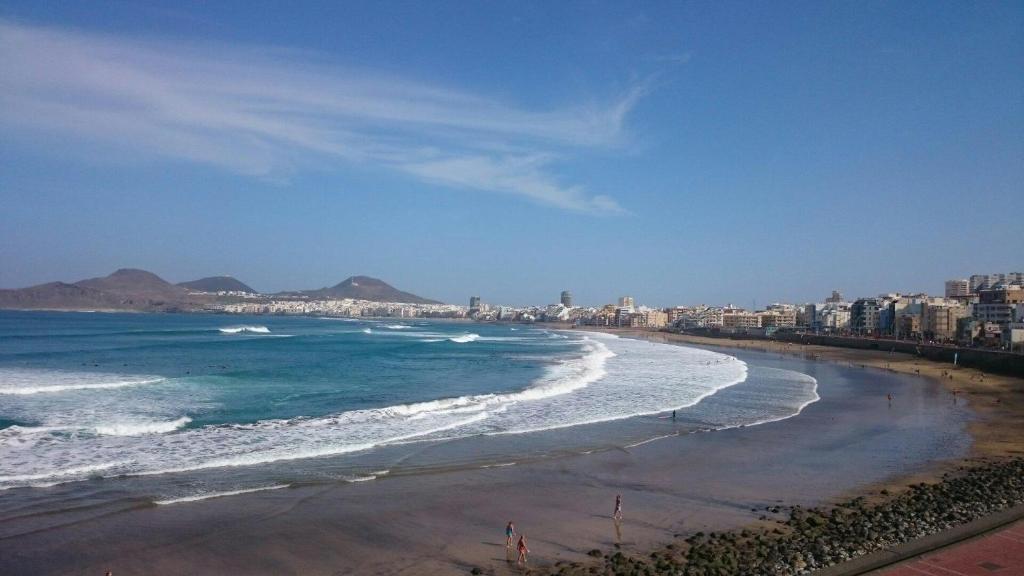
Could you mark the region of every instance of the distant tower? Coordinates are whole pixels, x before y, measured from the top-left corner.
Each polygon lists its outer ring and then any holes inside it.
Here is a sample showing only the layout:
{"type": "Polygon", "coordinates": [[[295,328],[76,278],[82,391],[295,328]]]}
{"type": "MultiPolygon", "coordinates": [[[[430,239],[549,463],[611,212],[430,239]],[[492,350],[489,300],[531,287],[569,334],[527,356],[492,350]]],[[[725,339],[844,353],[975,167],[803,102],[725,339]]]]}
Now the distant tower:
{"type": "Polygon", "coordinates": [[[560,297],[560,301],[563,306],[570,309],[573,305],[572,300],[572,295],[570,291],[562,291],[560,297]]]}
{"type": "Polygon", "coordinates": [[[471,311],[479,311],[481,307],[481,298],[478,296],[471,296],[470,299],[469,307],[471,311]]]}
{"type": "Polygon", "coordinates": [[[826,303],[839,303],[843,302],[843,297],[841,293],[837,290],[833,290],[831,296],[826,299],[826,303]]]}
{"type": "Polygon", "coordinates": [[[634,298],[630,296],[621,296],[618,301],[619,307],[627,308],[631,309],[635,307],[634,304],[634,298]]]}

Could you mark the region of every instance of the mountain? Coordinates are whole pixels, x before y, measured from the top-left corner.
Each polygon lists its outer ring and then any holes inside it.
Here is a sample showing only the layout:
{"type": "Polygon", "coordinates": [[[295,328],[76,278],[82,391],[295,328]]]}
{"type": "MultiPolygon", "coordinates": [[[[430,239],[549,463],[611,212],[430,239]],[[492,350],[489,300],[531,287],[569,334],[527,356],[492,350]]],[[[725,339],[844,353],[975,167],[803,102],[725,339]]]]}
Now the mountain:
{"type": "Polygon", "coordinates": [[[300,294],[312,299],[341,299],[348,298],[382,302],[432,304],[440,304],[440,302],[423,298],[410,293],[398,290],[380,279],[364,276],[353,276],[332,287],[300,292],[300,294]]]}
{"type": "Polygon", "coordinates": [[[71,309],[170,310],[197,307],[205,300],[191,295],[188,289],[169,283],[153,273],[136,269],[121,269],[108,276],[83,280],[72,284],[56,282],[15,290],[0,290],[0,308],[29,309],[71,309]]]}
{"type": "Polygon", "coordinates": [[[122,308],[118,297],[92,289],[62,282],[54,282],[21,289],[0,289],[0,309],[117,309],[122,308]]]}
{"type": "Polygon", "coordinates": [[[255,290],[246,284],[230,276],[214,276],[187,282],[182,282],[176,285],[196,291],[214,293],[223,291],[228,292],[240,292],[257,293],[255,290]]]}
{"type": "Polygon", "coordinates": [[[87,279],[75,283],[76,286],[92,289],[130,299],[173,300],[185,299],[188,295],[188,290],[170,283],[150,272],[137,269],[120,269],[106,277],[87,279]]]}

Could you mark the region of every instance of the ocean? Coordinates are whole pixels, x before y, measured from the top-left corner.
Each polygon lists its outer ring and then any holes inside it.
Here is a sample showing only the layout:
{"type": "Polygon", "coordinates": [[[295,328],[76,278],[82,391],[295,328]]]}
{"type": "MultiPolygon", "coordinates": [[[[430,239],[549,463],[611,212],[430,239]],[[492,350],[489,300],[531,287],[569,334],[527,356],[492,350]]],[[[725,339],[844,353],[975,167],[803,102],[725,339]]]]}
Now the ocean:
{"type": "Polygon", "coordinates": [[[462,467],[508,466],[536,459],[638,445],[665,436],[760,424],[791,417],[818,399],[816,380],[807,374],[779,368],[753,367],[725,353],[586,332],[520,325],[430,321],[419,319],[348,319],[308,317],[30,312],[0,312],[0,514],[87,501],[137,501],[166,505],[240,493],[316,483],[369,481],[383,477],[462,467]]]}

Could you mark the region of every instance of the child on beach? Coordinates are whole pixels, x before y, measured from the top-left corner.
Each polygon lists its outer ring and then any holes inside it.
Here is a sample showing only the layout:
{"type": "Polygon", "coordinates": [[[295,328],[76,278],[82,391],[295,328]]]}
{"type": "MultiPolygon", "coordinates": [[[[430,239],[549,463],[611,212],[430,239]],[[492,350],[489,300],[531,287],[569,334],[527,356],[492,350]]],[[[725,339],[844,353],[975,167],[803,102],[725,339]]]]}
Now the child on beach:
{"type": "Polygon", "coordinates": [[[517,563],[521,564],[525,564],[527,560],[527,555],[529,551],[528,547],[527,547],[525,535],[520,535],[520,538],[518,542],[517,549],[519,554],[518,558],[517,563]]]}
{"type": "Polygon", "coordinates": [[[507,536],[506,547],[511,549],[513,541],[513,538],[515,534],[515,529],[512,521],[510,520],[506,527],[506,538],[507,536]]]}
{"type": "Polygon", "coordinates": [[[613,516],[615,520],[622,520],[622,505],[621,494],[616,494],[615,506],[613,516]]]}

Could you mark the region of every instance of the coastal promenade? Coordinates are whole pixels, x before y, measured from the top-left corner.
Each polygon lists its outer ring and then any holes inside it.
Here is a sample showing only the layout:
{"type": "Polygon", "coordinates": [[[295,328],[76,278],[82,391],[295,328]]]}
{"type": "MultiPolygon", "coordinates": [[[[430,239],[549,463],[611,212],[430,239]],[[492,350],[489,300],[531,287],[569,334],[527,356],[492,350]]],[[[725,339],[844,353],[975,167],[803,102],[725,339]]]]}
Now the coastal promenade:
{"type": "Polygon", "coordinates": [[[879,576],[970,576],[1015,575],[1024,574],[1024,519],[988,535],[928,553],[894,567],[871,573],[879,576]]]}

